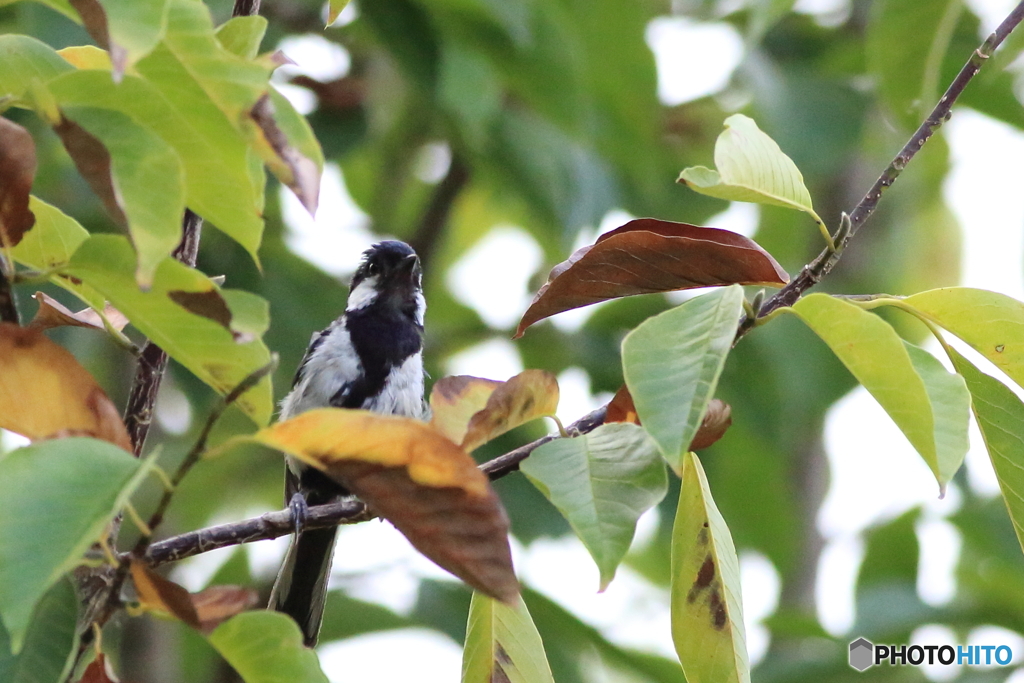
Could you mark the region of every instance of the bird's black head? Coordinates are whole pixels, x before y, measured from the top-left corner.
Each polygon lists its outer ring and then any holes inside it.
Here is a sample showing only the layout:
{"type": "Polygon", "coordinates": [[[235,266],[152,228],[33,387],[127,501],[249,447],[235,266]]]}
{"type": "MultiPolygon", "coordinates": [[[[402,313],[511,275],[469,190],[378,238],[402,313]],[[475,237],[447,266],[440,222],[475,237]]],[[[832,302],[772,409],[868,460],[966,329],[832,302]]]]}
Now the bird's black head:
{"type": "Polygon", "coordinates": [[[374,245],[363,253],[363,259],[351,281],[347,310],[352,311],[374,304],[394,307],[412,317],[421,325],[424,307],[421,289],[422,271],[418,256],[408,244],[395,240],[387,240],[374,245]]]}

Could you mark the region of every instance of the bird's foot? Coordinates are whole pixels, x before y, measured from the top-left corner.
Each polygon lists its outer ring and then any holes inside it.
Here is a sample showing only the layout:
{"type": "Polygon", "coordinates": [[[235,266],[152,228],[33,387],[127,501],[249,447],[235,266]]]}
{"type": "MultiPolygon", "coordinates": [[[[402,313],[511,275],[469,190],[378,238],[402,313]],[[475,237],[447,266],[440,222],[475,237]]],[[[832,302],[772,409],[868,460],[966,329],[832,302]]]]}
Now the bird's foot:
{"type": "Polygon", "coordinates": [[[296,492],[289,501],[288,506],[292,513],[293,524],[295,534],[299,535],[302,531],[305,525],[308,514],[308,505],[304,496],[300,493],[296,492]]]}

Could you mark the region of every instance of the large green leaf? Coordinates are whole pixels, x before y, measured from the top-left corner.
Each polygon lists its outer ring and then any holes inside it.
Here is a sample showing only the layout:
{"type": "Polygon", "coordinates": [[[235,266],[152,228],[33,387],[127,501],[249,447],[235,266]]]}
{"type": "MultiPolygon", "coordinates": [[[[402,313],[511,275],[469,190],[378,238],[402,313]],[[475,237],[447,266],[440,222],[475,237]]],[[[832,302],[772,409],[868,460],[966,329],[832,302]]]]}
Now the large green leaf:
{"type": "Polygon", "coordinates": [[[656,446],[642,428],[628,423],[603,424],[591,433],[568,439],[556,439],[535,450],[520,466],[521,470],[567,519],[600,568],[600,591],[604,590],[614,577],[616,569],[628,550],[634,535],[637,521],[643,513],[661,501],[667,490],[665,466],[656,446]]]}
{"type": "Polygon", "coordinates": [[[48,589],[64,574],[77,565],[90,545],[99,539],[105,527],[138,484],[142,463],[124,451],[104,441],[78,437],[41,442],[12,452],[0,460],[0,568],[0,615],[11,639],[11,650],[16,653],[21,650],[34,606],[48,589]]]}
{"type": "Polygon", "coordinates": [[[739,564],[730,532],[713,499],[700,460],[690,452],[684,458],[681,489],[672,536],[672,567],[671,610],[673,639],[688,683],[749,683],[750,678],[741,600],[739,564]]]}
{"type": "Polygon", "coordinates": [[[784,154],[774,140],[760,130],[754,120],[736,113],[725,120],[725,128],[716,141],[714,157],[717,171],[701,166],[685,168],[680,175],[678,180],[697,192],[722,199],[774,205],[806,212],[820,224],[821,220],[813,210],[811,197],[804,183],[802,174],[790,158],[784,154]]]}
{"type": "MultiPolygon", "coordinates": [[[[187,202],[188,206],[234,239],[254,256],[262,238],[263,175],[252,175],[250,152],[242,136],[201,90],[190,85],[186,75],[177,72],[165,74],[167,91],[142,78],[126,75],[116,87],[107,72],[88,70],[64,74],[47,84],[61,106],[81,105],[116,109],[127,114],[138,123],[154,132],[175,149],[185,167],[187,202]]],[[[141,70],[155,55],[141,60],[138,66],[141,70]]]]}
{"type": "Polygon", "coordinates": [[[642,423],[670,464],[678,471],[681,464],[681,455],[689,446],[701,423],[730,349],[742,311],[743,294],[741,286],[733,285],[695,298],[675,308],[647,320],[629,334],[622,342],[623,374],[642,423]]]}
{"type": "Polygon", "coordinates": [[[955,454],[962,444],[956,435],[961,425],[967,430],[960,416],[957,425],[936,424],[936,411],[943,420],[952,417],[962,403],[955,395],[959,390],[951,387],[955,380],[941,379],[933,366],[918,355],[914,356],[929,378],[927,384],[912,360],[908,348],[890,325],[881,318],[850,303],[824,294],[811,294],[800,300],[791,309],[817,334],[886,411],[934,473],[942,490],[963,456],[955,454]],[[934,393],[938,401],[937,411],[933,407],[930,393],[934,393]]]}
{"type": "MultiPolygon", "coordinates": [[[[225,317],[216,318],[192,313],[170,297],[172,291],[179,300],[196,300],[208,304],[219,316],[230,310],[219,290],[204,274],[168,257],[158,266],[151,291],[140,291],[134,280],[134,254],[126,238],[113,235],[94,235],[79,248],[64,271],[100,292],[144,334],[172,357],[221,394],[227,394],[247,376],[269,362],[270,352],[259,339],[239,343],[232,333],[243,331],[235,329],[225,317]]],[[[260,426],[268,424],[273,409],[270,377],[266,377],[239,398],[236,404],[260,426]]],[[[251,331],[254,326],[261,326],[260,313],[252,308],[250,294],[246,305],[238,308],[247,312],[243,327],[251,331]]]]}
{"type": "Polygon", "coordinates": [[[72,66],[55,52],[51,47],[32,37],[21,35],[0,35],[0,63],[3,67],[0,71],[0,96],[22,97],[33,80],[45,82],[63,73],[75,70],[72,66]]]}
{"type": "MultiPolygon", "coordinates": [[[[74,21],[79,22],[81,21],[79,16],[68,0],[35,0],[38,2],[54,10],[63,14],[74,21]]],[[[0,0],[0,7],[18,2],[20,0],[0,0]]]]}
{"type": "Polygon", "coordinates": [[[10,651],[10,642],[2,623],[0,623],[0,681],[7,683],[59,683],[65,680],[73,663],[77,641],[76,626],[78,603],[73,586],[69,579],[62,579],[50,588],[37,604],[20,653],[15,657],[10,651]]]}
{"type": "Polygon", "coordinates": [[[133,63],[150,52],[161,38],[167,23],[167,11],[170,0],[99,0],[106,11],[107,27],[112,52],[115,46],[125,50],[128,64],[133,63]]]}
{"type": "Polygon", "coordinates": [[[266,18],[258,15],[233,17],[216,29],[216,38],[225,50],[245,59],[254,59],[258,54],[260,45],[265,34],[268,23],[266,18]]]}
{"type": "Polygon", "coordinates": [[[999,293],[978,289],[957,287],[931,290],[908,297],[902,301],[921,316],[946,329],[969,344],[1004,372],[1019,385],[1024,386],[1024,303],[999,293]]]}
{"type": "Polygon", "coordinates": [[[284,614],[268,611],[252,611],[239,614],[220,625],[209,635],[209,641],[246,683],[327,683],[327,678],[321,670],[316,653],[303,645],[302,636],[294,620],[284,614]]]}
{"type": "Polygon", "coordinates": [[[973,400],[972,407],[1000,486],[1006,506],[1020,545],[1024,549],[1024,403],[1003,383],[979,370],[954,349],[949,349],[950,356],[957,370],[965,379],[973,400]]]}
{"type": "MultiPolygon", "coordinates": [[[[114,196],[108,199],[118,206],[126,220],[137,255],[136,280],[143,289],[151,286],[155,271],[160,262],[170,255],[181,240],[181,222],[185,207],[185,178],[183,165],[174,149],[156,135],[119,111],[73,106],[61,110],[65,117],[75,122],[104,145],[110,156],[110,169],[98,169],[98,173],[109,174],[114,196]]],[[[98,163],[98,159],[77,160],[98,163]]]]}
{"type": "Polygon", "coordinates": [[[541,638],[521,597],[517,598],[516,607],[510,607],[479,593],[474,592],[470,607],[462,668],[462,683],[492,683],[496,681],[511,683],[554,683],[541,638]]]}

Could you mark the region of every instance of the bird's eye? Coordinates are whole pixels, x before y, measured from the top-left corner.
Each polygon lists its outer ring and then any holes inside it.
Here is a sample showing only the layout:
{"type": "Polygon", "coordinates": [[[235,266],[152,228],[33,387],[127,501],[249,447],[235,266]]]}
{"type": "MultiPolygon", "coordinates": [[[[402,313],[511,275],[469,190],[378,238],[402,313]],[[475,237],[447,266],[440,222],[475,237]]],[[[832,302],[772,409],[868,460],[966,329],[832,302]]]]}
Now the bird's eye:
{"type": "Polygon", "coordinates": [[[374,262],[369,262],[367,265],[367,274],[370,276],[374,276],[378,274],[379,270],[378,265],[374,262]]]}

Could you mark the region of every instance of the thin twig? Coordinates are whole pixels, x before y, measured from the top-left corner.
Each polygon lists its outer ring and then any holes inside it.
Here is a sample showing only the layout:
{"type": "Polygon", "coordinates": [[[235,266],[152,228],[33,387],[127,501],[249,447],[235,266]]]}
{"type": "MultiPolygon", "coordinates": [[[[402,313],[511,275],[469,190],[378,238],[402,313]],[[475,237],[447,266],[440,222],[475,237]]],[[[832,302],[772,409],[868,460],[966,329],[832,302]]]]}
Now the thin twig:
{"type": "MultiPolygon", "coordinates": [[[[758,318],[762,318],[779,308],[793,305],[806,291],[817,284],[833,269],[850,240],[873,213],[882,195],[895,181],[907,165],[941,125],[949,119],[951,108],[972,78],[976,75],[986,61],[1009,34],[1024,18],[1024,1],[1021,1],[997,28],[971,56],[929,115],[849,215],[850,228],[837,245],[837,251],[825,250],[785,287],[769,299],[758,313],[758,318]]],[[[737,341],[754,327],[754,320],[747,319],[741,323],[736,336],[737,341]]]]}
{"type": "MultiPolygon", "coordinates": [[[[291,534],[295,528],[291,510],[287,508],[257,517],[178,535],[150,545],[142,559],[145,563],[154,566],[176,561],[221,548],[263,540],[268,540],[291,534]]],[[[372,518],[363,503],[353,498],[342,501],[310,507],[303,523],[304,529],[318,529],[359,522],[372,518]]],[[[516,449],[479,466],[493,481],[518,469],[520,463],[538,447],[560,437],[556,435],[548,435],[516,449]]],[[[604,422],[606,407],[602,406],[567,427],[570,437],[590,433],[604,422]]],[[[121,555],[122,563],[129,557],[128,552],[121,555]]]]}
{"type": "Polygon", "coordinates": [[[453,155],[446,175],[436,186],[429,203],[410,242],[424,265],[424,270],[428,269],[427,264],[431,261],[455,200],[469,181],[470,175],[468,167],[457,155],[453,155]]]}
{"type": "MultiPolygon", "coordinates": [[[[140,355],[125,410],[124,420],[136,458],[141,455],[152,420],[155,402],[168,361],[167,353],[154,343],[150,341],[145,344],[140,355]]],[[[193,268],[197,260],[202,224],[202,219],[190,210],[186,209],[183,219],[183,238],[173,255],[176,259],[193,268]]]]}

